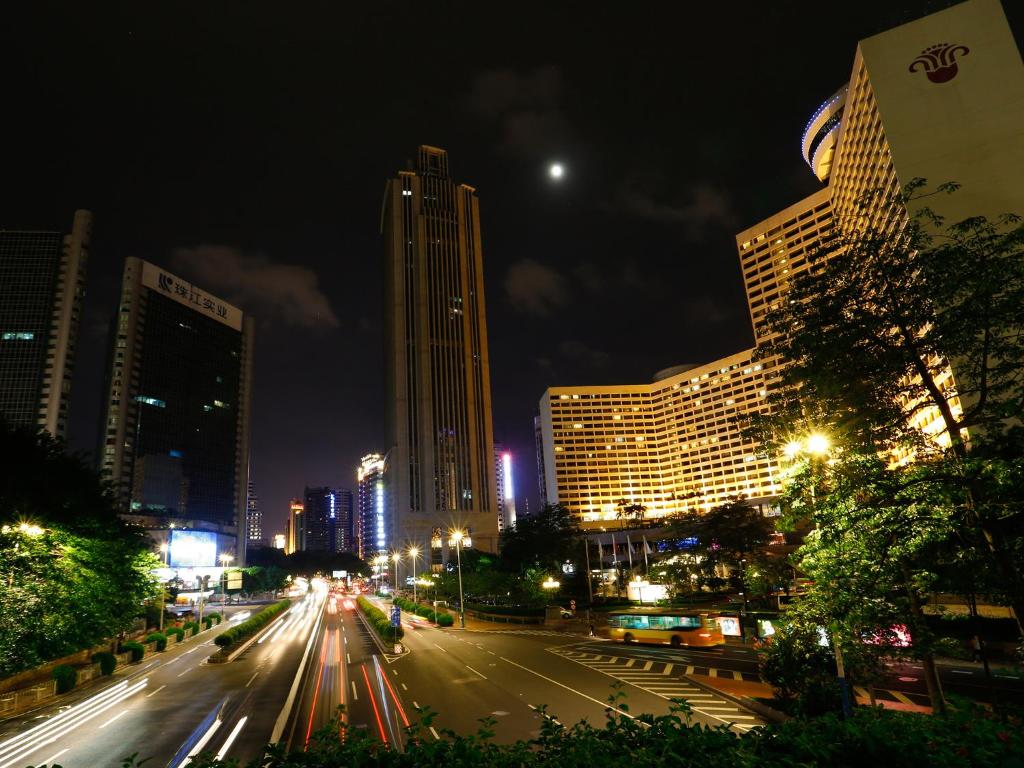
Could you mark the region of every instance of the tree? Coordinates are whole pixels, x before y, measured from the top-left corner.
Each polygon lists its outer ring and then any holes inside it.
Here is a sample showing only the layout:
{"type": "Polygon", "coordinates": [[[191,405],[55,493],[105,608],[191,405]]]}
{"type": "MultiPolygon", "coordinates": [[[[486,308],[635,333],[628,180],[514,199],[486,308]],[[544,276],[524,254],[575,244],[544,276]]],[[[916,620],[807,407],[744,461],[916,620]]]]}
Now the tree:
{"type": "MultiPolygon", "coordinates": [[[[903,504],[941,505],[954,525],[976,530],[1020,623],[1024,618],[1024,583],[1021,546],[1024,506],[1021,484],[1021,423],[1024,401],[1024,231],[1017,216],[1008,215],[992,221],[978,215],[949,225],[923,205],[924,181],[915,179],[901,195],[886,202],[893,217],[905,225],[888,230],[866,226],[832,234],[811,258],[811,268],[793,282],[786,301],[767,320],[771,340],[761,346],[762,358],[782,358],[781,387],[770,400],[772,416],[754,420],[754,431],[768,450],[778,451],[797,429],[829,427],[840,439],[846,456],[886,456],[887,494],[896,493],[903,504]]],[[[947,184],[933,194],[954,192],[957,185],[947,184]]],[[[907,529],[898,541],[912,540],[917,532],[907,529]]],[[[911,582],[922,581],[908,560],[911,582]]]]}
{"type": "Polygon", "coordinates": [[[639,501],[630,501],[624,498],[620,498],[616,503],[616,516],[621,522],[620,527],[624,528],[626,520],[630,519],[634,520],[641,525],[648,508],[639,501]]]}
{"type": "Polygon", "coordinates": [[[127,629],[142,610],[142,603],[160,593],[152,572],[159,564],[143,531],[126,523],[116,513],[112,498],[98,476],[80,457],[65,455],[62,444],[46,433],[11,428],[0,422],[0,465],[6,469],[0,476],[0,570],[4,583],[0,593],[0,677],[97,644],[127,629]]]}
{"type": "Polygon", "coordinates": [[[546,506],[536,514],[519,518],[513,527],[502,533],[500,561],[504,569],[521,574],[531,566],[543,568],[555,573],[560,573],[562,565],[567,562],[576,563],[582,555],[581,536],[576,517],[563,506],[556,504],[546,506]]]}

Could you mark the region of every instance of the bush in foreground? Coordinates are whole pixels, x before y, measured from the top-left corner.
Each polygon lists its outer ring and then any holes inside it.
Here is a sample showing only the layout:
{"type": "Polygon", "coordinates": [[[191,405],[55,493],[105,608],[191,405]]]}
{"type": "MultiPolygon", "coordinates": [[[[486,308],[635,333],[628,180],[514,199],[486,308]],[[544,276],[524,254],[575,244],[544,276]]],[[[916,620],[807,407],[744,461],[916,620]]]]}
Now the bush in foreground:
{"type": "Polygon", "coordinates": [[[52,677],[56,682],[56,692],[59,694],[65,693],[73,689],[77,682],[77,671],[72,665],[59,665],[52,670],[52,677]]]}
{"type": "Polygon", "coordinates": [[[99,663],[102,675],[111,675],[117,667],[117,658],[112,653],[106,652],[99,652],[92,655],[91,660],[94,663],[99,663]]]}
{"type": "Polygon", "coordinates": [[[165,628],[164,633],[169,636],[173,634],[176,638],[176,641],[179,642],[184,639],[185,632],[183,628],[179,627],[172,627],[165,628]]]}
{"type": "Polygon", "coordinates": [[[379,637],[385,642],[391,643],[404,636],[404,628],[400,626],[396,628],[391,626],[390,618],[363,596],[358,596],[357,604],[379,637]]]}
{"type": "Polygon", "coordinates": [[[200,628],[200,624],[196,621],[188,621],[183,624],[183,629],[187,630],[191,630],[193,636],[201,631],[200,628]]]}
{"type": "Polygon", "coordinates": [[[146,637],[144,641],[147,644],[152,642],[156,642],[156,650],[159,652],[165,651],[167,643],[167,638],[165,634],[158,632],[153,632],[146,637]]]}
{"type": "MultiPolygon", "coordinates": [[[[592,768],[596,765],[606,768],[791,768],[804,767],[857,768],[914,764],[925,766],[983,766],[987,768],[1020,766],[1024,740],[1019,722],[998,719],[979,706],[966,704],[946,715],[934,717],[859,707],[852,719],[844,721],[832,715],[810,720],[797,719],[737,735],[723,726],[713,728],[691,723],[686,703],[678,704],[669,715],[630,717],[622,701],[615,701],[618,712],[609,710],[603,727],[584,722],[566,728],[544,720],[538,739],[507,744],[493,744],[492,720],[485,720],[476,734],[464,736],[445,731],[441,740],[434,740],[428,730],[435,715],[426,710],[410,730],[404,752],[396,751],[372,739],[365,729],[347,728],[337,722],[317,735],[303,752],[286,753],[280,746],[269,747],[265,757],[249,765],[270,768],[417,768],[428,765],[449,768],[592,768]]],[[[228,764],[202,756],[191,764],[196,768],[227,768],[228,764]]]]}
{"type": "MultiPolygon", "coordinates": [[[[247,638],[265,626],[275,617],[290,607],[292,601],[285,599],[268,606],[248,619],[218,635],[214,642],[220,647],[225,648],[239,641],[247,638]]],[[[220,618],[218,614],[211,614],[208,619],[216,616],[218,622],[220,618]]]]}

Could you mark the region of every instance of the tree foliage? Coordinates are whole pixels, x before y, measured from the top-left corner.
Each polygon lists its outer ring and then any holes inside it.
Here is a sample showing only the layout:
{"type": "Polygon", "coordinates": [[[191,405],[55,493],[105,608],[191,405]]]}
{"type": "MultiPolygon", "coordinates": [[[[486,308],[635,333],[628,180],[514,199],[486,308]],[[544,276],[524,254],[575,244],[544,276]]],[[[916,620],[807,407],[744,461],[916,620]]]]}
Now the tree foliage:
{"type": "Polygon", "coordinates": [[[575,515],[558,503],[546,506],[535,514],[518,518],[514,526],[502,534],[501,545],[501,565],[511,572],[523,573],[530,568],[538,568],[553,573],[561,573],[561,566],[567,562],[575,563],[583,555],[581,534],[575,515]]]}
{"type": "Polygon", "coordinates": [[[4,582],[0,591],[0,677],[100,643],[128,628],[141,610],[143,601],[158,592],[151,570],[159,564],[144,534],[118,517],[110,497],[99,478],[80,457],[65,454],[61,443],[47,434],[0,425],[0,464],[5,470],[0,477],[0,572],[4,582]]]}

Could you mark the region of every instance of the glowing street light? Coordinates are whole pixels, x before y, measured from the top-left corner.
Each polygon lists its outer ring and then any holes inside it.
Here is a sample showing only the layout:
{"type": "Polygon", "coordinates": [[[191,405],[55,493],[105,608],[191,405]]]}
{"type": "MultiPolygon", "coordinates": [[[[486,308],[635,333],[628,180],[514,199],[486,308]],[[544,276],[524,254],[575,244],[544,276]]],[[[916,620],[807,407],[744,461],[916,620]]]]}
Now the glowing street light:
{"type": "Polygon", "coordinates": [[[463,531],[457,529],[450,532],[450,543],[455,545],[457,553],[457,560],[459,591],[459,598],[460,627],[465,630],[465,612],[464,605],[463,586],[461,568],[461,546],[466,537],[463,531]]]}
{"type": "Polygon", "coordinates": [[[557,590],[560,586],[560,582],[548,576],[542,583],[542,588],[550,590],[557,590]]]}
{"type": "Polygon", "coordinates": [[[401,554],[398,552],[393,552],[391,556],[394,566],[394,589],[393,596],[397,594],[398,586],[398,564],[401,559],[401,554]]]}
{"type": "Polygon", "coordinates": [[[408,555],[412,564],[412,575],[414,594],[414,603],[418,603],[417,592],[417,586],[418,582],[416,576],[416,560],[419,554],[419,548],[415,546],[410,546],[408,549],[408,555]]]}
{"type": "Polygon", "coordinates": [[[812,433],[806,440],[806,448],[807,452],[813,455],[818,456],[826,454],[829,450],[831,446],[828,437],[820,433],[812,433]]]}

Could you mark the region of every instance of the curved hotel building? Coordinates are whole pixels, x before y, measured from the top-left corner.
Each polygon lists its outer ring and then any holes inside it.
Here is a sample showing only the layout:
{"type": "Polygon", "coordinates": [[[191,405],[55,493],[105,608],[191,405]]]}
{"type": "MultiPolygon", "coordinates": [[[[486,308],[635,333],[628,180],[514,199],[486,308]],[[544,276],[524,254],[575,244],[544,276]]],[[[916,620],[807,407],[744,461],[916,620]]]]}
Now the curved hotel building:
{"type": "MultiPolygon", "coordinates": [[[[870,224],[898,230],[911,212],[880,205],[865,209],[859,203],[868,191],[897,192],[914,178],[926,178],[932,186],[954,180],[962,185],[957,194],[928,199],[929,205],[952,223],[977,214],[1024,213],[1024,64],[998,0],[971,0],[859,42],[850,79],[815,110],[800,136],[801,156],[825,187],[735,236],[757,346],[767,341],[765,317],[784,300],[790,280],[808,268],[808,256],[833,227],[848,231],[870,224]]],[[[777,461],[743,440],[734,418],[766,407],[764,399],[773,386],[779,361],[759,353],[756,346],[723,359],[656,377],[653,383],[616,386],[551,387],[541,398],[536,427],[542,502],[561,502],[592,526],[618,518],[620,506],[643,504],[650,519],[692,508],[707,510],[737,495],[768,508],[780,487],[777,461]]],[[[914,425],[944,442],[937,414],[919,410],[914,425]]]]}

